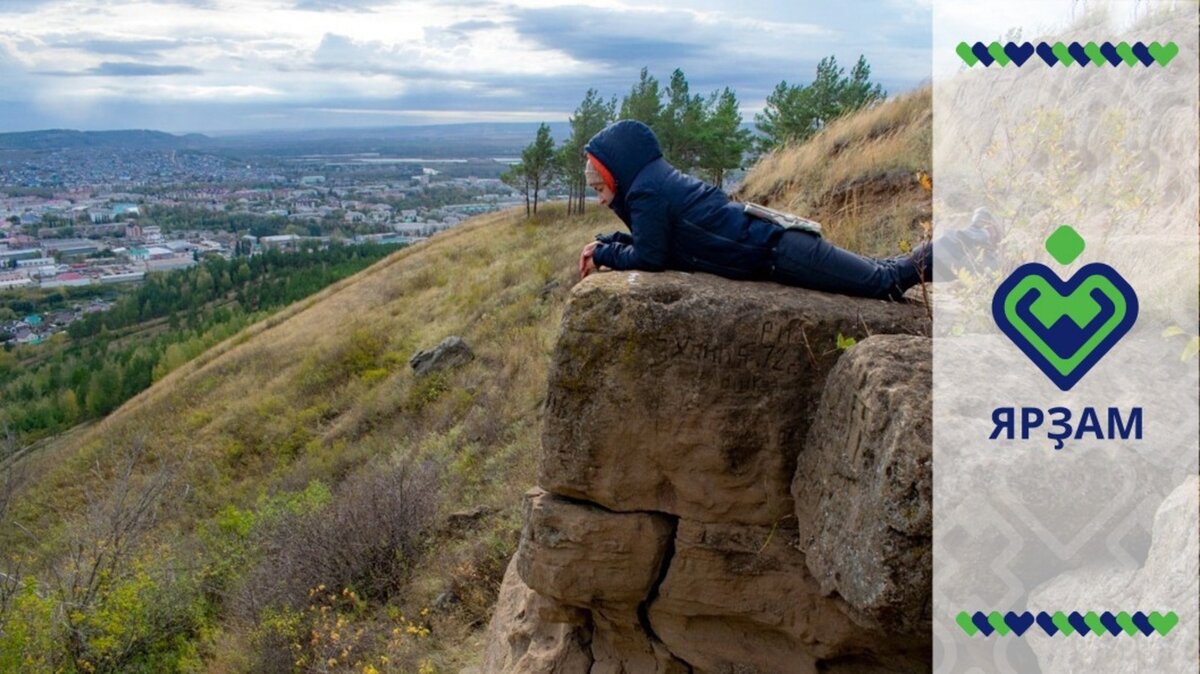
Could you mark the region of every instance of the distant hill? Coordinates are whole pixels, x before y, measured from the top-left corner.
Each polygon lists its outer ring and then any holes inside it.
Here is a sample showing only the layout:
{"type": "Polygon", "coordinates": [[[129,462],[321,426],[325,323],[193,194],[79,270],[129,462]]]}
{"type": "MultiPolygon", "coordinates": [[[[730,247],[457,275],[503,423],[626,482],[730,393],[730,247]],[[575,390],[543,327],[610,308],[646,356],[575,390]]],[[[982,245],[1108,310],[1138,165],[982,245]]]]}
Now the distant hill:
{"type": "Polygon", "coordinates": [[[51,150],[75,148],[107,148],[134,147],[160,149],[187,149],[201,147],[212,141],[209,137],[199,134],[175,135],[162,132],[146,130],[80,131],[62,129],[0,134],[0,149],[17,150],[51,150]]]}
{"type": "MultiPolygon", "coordinates": [[[[211,137],[200,134],[177,135],[147,130],[83,131],[60,129],[0,134],[0,150],[46,151],[73,148],[133,148],[166,150],[199,149],[234,156],[270,155],[290,157],[320,154],[353,154],[376,153],[384,155],[436,158],[495,157],[516,156],[536,135],[538,123],[466,123],[437,125],[317,129],[243,133],[211,137]]],[[[569,124],[553,122],[550,126],[553,137],[561,141],[569,135],[569,124]]]]}

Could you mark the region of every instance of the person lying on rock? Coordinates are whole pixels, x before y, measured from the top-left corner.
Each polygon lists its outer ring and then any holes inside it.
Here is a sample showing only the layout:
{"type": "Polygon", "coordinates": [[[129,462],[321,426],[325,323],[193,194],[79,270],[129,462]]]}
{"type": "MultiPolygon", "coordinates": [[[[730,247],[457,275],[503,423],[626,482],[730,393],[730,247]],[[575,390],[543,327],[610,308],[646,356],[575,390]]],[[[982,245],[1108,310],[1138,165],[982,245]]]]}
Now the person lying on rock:
{"type": "MultiPolygon", "coordinates": [[[[816,233],[784,227],[768,220],[747,215],[742,204],[733,202],[725,192],[677,170],[663,158],[658,139],[649,127],[635,120],[622,120],[609,125],[587,142],[586,180],[599,196],[599,201],[614,211],[631,231],[598,236],[582,250],[579,262],[581,278],[600,269],[659,271],[668,269],[705,272],[740,280],[770,280],[788,285],[848,295],[898,300],[909,287],[932,278],[932,244],[925,243],[906,255],[884,259],[861,256],[831,244],[816,233]]],[[[938,244],[939,249],[964,256],[994,240],[1002,233],[990,214],[980,208],[970,227],[947,234],[938,244]]]]}

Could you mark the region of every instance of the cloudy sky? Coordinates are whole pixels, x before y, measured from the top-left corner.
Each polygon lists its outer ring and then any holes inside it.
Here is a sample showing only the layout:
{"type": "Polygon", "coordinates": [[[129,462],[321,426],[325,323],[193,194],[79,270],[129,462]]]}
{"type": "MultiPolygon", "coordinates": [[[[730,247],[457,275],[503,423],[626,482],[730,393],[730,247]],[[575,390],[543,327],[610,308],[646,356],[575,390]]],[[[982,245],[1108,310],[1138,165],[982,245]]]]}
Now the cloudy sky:
{"type": "Polygon", "coordinates": [[[864,53],[877,80],[893,93],[913,88],[929,78],[931,27],[929,0],[845,0],[838,2],[671,0],[494,1],[372,0],[0,0],[0,132],[62,127],[84,129],[142,128],[201,132],[493,121],[564,121],[590,86],[607,95],[626,93],[644,65],[663,82],[677,66],[685,71],[695,93],[733,86],[748,120],[779,81],[809,82],[819,59],[831,53],[847,66],[864,53]]]}

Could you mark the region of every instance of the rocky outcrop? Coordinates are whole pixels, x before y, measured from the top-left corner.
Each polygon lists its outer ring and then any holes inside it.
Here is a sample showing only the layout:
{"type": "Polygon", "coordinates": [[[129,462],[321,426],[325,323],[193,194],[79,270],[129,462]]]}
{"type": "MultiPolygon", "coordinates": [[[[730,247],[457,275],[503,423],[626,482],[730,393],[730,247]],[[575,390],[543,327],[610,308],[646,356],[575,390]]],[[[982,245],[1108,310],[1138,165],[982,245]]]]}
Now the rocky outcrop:
{"type": "Polygon", "coordinates": [[[932,532],[932,352],[929,338],[905,336],[871,337],[845,354],[830,374],[818,413],[798,463],[791,488],[800,535],[799,549],[804,552],[809,570],[819,579],[824,593],[835,592],[848,602],[857,623],[888,632],[926,634],[931,630],[932,532]]]}
{"type": "Polygon", "coordinates": [[[563,320],[549,383],[539,484],[550,492],[589,500],[616,511],[643,510],[664,512],[697,520],[769,525],[793,513],[789,492],[797,456],[822,393],[825,377],[839,356],[837,335],[862,337],[882,333],[922,334],[928,324],[924,314],[912,306],[805,291],[773,284],[735,283],[707,275],[631,273],[602,275],[576,289],[563,320]]]}
{"type": "Polygon", "coordinates": [[[420,376],[441,370],[462,365],[474,359],[474,353],[461,337],[455,336],[449,336],[433,348],[419,351],[410,358],[409,365],[414,371],[416,375],[420,376]]]}
{"type": "Polygon", "coordinates": [[[612,674],[654,672],[728,672],[923,671],[929,668],[928,614],[929,592],[929,346],[921,335],[928,325],[925,310],[911,305],[849,298],[766,284],[732,282],[704,275],[630,273],[599,274],[576,288],[564,316],[549,381],[538,488],[525,495],[525,528],[490,630],[486,672],[582,672],[612,674]],[[560,663],[576,648],[586,648],[587,666],[575,671],[560,663]],[[545,658],[532,658],[533,633],[543,636],[545,658]],[[862,343],[843,353],[838,335],[855,337],[862,343]],[[855,526],[867,533],[857,549],[849,537],[855,526]],[[539,619],[516,609],[537,604],[539,619]]]}

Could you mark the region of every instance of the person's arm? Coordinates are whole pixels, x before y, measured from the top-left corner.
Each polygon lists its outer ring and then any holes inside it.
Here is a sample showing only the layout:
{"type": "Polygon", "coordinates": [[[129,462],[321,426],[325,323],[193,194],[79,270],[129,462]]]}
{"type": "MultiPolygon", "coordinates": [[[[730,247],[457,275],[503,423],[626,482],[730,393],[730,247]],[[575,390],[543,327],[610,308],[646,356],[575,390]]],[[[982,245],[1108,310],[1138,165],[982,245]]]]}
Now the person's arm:
{"type": "Polygon", "coordinates": [[[669,203],[655,193],[630,193],[628,200],[630,211],[631,243],[614,242],[595,246],[592,258],[597,266],[605,266],[615,270],[631,270],[660,271],[666,268],[669,240],[669,203]]]}
{"type": "Polygon", "coordinates": [[[603,244],[615,243],[619,243],[628,245],[632,245],[633,239],[629,233],[621,231],[615,231],[609,234],[597,234],[595,240],[603,244]]]}

